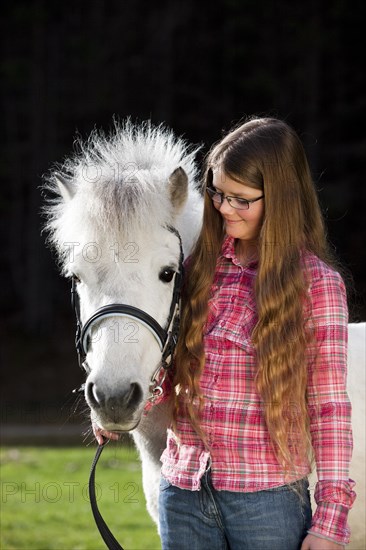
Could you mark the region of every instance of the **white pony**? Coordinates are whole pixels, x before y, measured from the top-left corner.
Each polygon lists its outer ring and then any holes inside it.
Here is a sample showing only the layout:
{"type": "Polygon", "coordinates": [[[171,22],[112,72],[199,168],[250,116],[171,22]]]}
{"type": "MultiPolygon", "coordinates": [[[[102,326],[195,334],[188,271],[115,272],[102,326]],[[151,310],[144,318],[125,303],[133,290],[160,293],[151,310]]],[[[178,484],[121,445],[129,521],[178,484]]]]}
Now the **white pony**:
{"type": "MultiPolygon", "coordinates": [[[[189,149],[184,141],[162,126],[152,127],[148,122],[137,127],[128,122],[121,126],[117,125],[114,134],[107,138],[95,132],[86,144],[80,144],[80,151],[50,174],[46,186],[58,196],[46,209],[49,218],[47,226],[51,241],[58,251],[64,275],[75,278],[80,302],[80,320],[84,325],[100,307],[116,303],[139,308],[165,328],[169,316],[176,272],[180,270],[180,245],[178,231],[182,239],[186,258],[198,234],[202,221],[202,197],[196,185],[195,150],[189,149]]],[[[92,420],[104,429],[117,432],[130,431],[139,450],[142,462],[143,484],[149,513],[156,522],[158,517],[157,501],[160,472],[160,457],[164,448],[168,420],[164,405],[154,405],[147,414],[145,406],[151,395],[151,381],[161,362],[162,346],[153,330],[145,322],[123,313],[110,312],[97,318],[83,339],[87,361],[86,400],[91,410],[92,420]]],[[[358,481],[357,491],[364,487],[365,411],[364,398],[365,348],[365,324],[350,326],[350,392],[354,408],[354,426],[356,446],[354,455],[355,469],[350,476],[358,481]]],[[[350,518],[353,525],[353,537],[360,544],[364,537],[360,515],[351,512],[350,518]]]]}

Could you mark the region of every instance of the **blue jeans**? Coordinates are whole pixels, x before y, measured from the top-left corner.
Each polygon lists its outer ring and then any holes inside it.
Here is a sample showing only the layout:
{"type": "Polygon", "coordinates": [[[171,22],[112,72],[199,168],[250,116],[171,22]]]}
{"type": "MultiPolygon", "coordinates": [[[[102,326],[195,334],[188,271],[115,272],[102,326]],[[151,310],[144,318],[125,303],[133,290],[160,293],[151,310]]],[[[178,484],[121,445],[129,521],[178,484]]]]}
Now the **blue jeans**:
{"type": "Polygon", "coordinates": [[[159,513],[160,533],[163,550],[245,550],[298,550],[310,527],[311,519],[311,506],[307,478],[301,480],[297,494],[290,486],[283,486],[268,490],[248,493],[243,493],[215,490],[212,485],[209,470],[203,475],[201,491],[183,490],[171,485],[165,478],[161,477],[159,501],[159,513]]]}

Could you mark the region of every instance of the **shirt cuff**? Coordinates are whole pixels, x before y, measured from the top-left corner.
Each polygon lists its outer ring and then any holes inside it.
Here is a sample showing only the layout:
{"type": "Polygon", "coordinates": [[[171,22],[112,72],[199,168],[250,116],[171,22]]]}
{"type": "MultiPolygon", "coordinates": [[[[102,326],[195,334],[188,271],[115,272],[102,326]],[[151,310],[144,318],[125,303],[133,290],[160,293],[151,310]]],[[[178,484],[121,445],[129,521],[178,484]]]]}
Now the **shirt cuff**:
{"type": "Polygon", "coordinates": [[[307,530],[308,534],[310,534],[322,539],[328,540],[332,542],[341,545],[343,548],[345,543],[336,541],[335,540],[331,538],[312,531],[313,530],[307,530]]]}
{"type": "Polygon", "coordinates": [[[318,482],[315,493],[315,500],[317,503],[317,508],[313,516],[311,529],[309,530],[312,534],[322,536],[340,544],[348,544],[350,540],[350,530],[347,521],[349,509],[351,508],[356,496],[353,488],[355,484],[353,480],[349,480],[348,482],[344,481],[330,482],[332,481],[324,481],[318,482]]]}

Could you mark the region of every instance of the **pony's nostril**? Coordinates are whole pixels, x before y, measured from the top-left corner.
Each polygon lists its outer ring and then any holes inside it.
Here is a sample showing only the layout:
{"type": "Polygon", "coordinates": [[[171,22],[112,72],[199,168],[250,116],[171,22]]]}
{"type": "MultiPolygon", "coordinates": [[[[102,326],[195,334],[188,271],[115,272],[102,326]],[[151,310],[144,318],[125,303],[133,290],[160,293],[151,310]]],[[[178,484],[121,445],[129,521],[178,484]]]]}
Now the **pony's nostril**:
{"type": "Polygon", "coordinates": [[[141,401],[143,396],[142,391],[138,383],[132,383],[130,387],[130,389],[125,399],[126,405],[131,408],[133,409],[137,408],[141,401]]]}
{"type": "Polygon", "coordinates": [[[102,391],[98,390],[98,389],[95,383],[91,382],[87,385],[87,396],[91,404],[95,407],[102,407],[105,401],[105,396],[102,391]]]}

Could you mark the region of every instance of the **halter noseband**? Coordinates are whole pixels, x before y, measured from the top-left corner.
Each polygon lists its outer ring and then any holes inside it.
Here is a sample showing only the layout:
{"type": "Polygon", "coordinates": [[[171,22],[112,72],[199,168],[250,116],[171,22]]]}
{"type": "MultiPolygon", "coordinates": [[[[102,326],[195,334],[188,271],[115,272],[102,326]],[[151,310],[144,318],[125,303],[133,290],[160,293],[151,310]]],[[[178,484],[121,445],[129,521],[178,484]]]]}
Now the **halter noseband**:
{"type": "Polygon", "coordinates": [[[76,325],[75,346],[78,354],[79,364],[86,372],[90,372],[90,368],[87,363],[86,358],[90,344],[90,340],[91,332],[95,324],[106,318],[118,316],[126,317],[137,321],[145,326],[152,334],[156,340],[162,353],[162,360],[158,367],[153,374],[150,383],[150,393],[149,401],[153,401],[163,393],[162,385],[165,379],[167,370],[171,365],[173,353],[177,342],[179,327],[180,301],[180,297],[183,274],[183,261],[184,257],[181,237],[178,231],[173,227],[167,225],[167,229],[178,237],[180,248],[179,269],[174,276],[174,285],[172,299],[168,318],[165,329],[150,315],[137,307],[125,304],[115,303],[104,306],[96,310],[87,320],[84,325],[81,323],[79,297],[76,288],[76,278],[72,277],[71,296],[71,301],[76,317],[76,325]],[[162,379],[158,381],[157,377],[163,367],[164,373],[162,379]]]}

